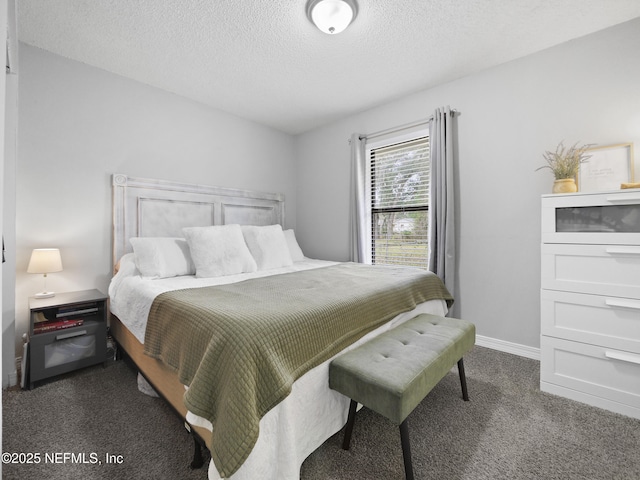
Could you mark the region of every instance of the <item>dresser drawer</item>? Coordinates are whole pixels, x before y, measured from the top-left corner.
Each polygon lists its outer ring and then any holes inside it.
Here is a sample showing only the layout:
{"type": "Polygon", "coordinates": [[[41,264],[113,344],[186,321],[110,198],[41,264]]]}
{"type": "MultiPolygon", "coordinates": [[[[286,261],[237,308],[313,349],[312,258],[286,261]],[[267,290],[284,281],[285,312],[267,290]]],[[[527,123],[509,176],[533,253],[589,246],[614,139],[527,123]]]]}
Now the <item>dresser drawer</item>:
{"type": "Polygon", "coordinates": [[[583,245],[543,244],[541,252],[541,284],[543,289],[547,289],[636,299],[640,299],[640,246],[620,245],[583,245]]]}
{"type": "Polygon", "coordinates": [[[582,193],[559,195],[546,195],[542,197],[542,208],[541,229],[543,243],[596,244],[640,244],[640,189],[632,189],[586,194],[582,193]]]}
{"type": "Polygon", "coordinates": [[[549,290],[541,290],[541,334],[545,335],[604,346],[640,354],[640,300],[565,292],[549,290]]]}
{"type": "Polygon", "coordinates": [[[559,394],[567,397],[624,414],[640,418],[640,355],[613,349],[543,336],[541,340],[541,390],[559,394]]]}

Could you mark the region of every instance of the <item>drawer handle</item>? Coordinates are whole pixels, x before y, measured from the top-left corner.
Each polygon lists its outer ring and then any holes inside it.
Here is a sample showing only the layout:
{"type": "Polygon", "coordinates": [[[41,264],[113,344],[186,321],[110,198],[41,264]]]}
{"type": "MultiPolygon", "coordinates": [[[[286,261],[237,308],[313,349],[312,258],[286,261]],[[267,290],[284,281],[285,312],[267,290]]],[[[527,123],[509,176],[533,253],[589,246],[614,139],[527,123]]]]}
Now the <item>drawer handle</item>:
{"type": "Polygon", "coordinates": [[[640,365],[640,356],[627,353],[619,352],[615,352],[605,351],[605,357],[609,359],[613,359],[636,364],[640,365]]]}
{"type": "Polygon", "coordinates": [[[636,247],[608,247],[605,251],[609,254],[625,254],[640,255],[640,248],[636,247]]]}
{"type": "Polygon", "coordinates": [[[606,298],[604,303],[608,306],[613,307],[618,307],[636,309],[640,310],[640,301],[629,300],[625,299],[620,299],[606,298]]]}
{"type": "Polygon", "coordinates": [[[79,330],[81,331],[76,331],[57,335],[55,340],[61,340],[75,337],[85,335],[87,334],[87,330],[79,330]]]}

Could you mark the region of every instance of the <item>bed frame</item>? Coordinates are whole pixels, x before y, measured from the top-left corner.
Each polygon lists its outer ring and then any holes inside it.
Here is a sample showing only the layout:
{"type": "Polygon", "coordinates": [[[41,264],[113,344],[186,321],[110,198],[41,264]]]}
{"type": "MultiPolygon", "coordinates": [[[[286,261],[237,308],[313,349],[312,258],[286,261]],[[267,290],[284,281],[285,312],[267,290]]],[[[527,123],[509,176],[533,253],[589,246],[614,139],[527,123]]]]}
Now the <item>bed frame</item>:
{"type": "MultiPolygon", "coordinates": [[[[279,224],[284,227],[284,195],[150,179],[129,177],[123,174],[114,174],[112,178],[113,224],[113,267],[115,273],[122,255],[133,251],[129,239],[133,237],[182,237],[181,228],[186,227],[232,224],[251,225],[264,225],[279,224]]],[[[110,314],[110,331],[120,348],[159,395],[164,398],[184,422],[185,427],[194,437],[194,456],[191,466],[196,469],[203,465],[201,445],[208,447],[210,433],[205,428],[190,425],[186,420],[187,410],[183,403],[184,387],[175,373],[156,360],[143,354],[143,346],[115,315],[110,314]]]]}

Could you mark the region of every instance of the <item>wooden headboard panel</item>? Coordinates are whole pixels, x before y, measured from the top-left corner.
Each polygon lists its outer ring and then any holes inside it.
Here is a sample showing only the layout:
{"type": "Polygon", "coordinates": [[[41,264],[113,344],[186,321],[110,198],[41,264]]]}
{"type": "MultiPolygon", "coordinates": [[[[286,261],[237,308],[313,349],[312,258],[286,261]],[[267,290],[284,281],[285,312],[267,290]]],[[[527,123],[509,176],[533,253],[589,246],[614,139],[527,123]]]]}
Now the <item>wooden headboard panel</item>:
{"type": "Polygon", "coordinates": [[[129,177],[122,174],[113,174],[112,179],[113,201],[113,265],[115,266],[124,254],[133,251],[129,239],[133,237],[182,237],[182,227],[232,224],[251,225],[262,225],[281,224],[284,228],[284,195],[257,192],[210,186],[180,183],[162,180],[129,177]]]}

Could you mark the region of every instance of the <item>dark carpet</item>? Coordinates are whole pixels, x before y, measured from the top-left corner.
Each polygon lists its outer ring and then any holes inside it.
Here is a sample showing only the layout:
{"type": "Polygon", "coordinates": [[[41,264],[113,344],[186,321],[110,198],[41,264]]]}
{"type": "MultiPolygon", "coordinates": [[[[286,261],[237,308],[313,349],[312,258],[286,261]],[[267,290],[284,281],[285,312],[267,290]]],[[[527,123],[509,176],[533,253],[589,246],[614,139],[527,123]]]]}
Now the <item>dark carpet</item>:
{"type": "MultiPolygon", "coordinates": [[[[539,362],[476,346],[464,359],[471,402],[462,401],[457,372],[449,373],[409,417],[409,426],[416,479],[460,480],[535,479],[640,480],[640,421],[539,392],[539,362]]],[[[207,479],[206,466],[198,470],[189,469],[194,444],[180,421],[162,400],[138,393],[135,372],[122,360],[105,367],[98,366],[63,376],[29,391],[12,389],[3,391],[3,453],[39,454],[40,463],[3,465],[3,479],[207,479]]],[[[365,408],[358,413],[349,452],[341,449],[342,431],[333,436],[306,460],[301,471],[302,480],[404,479],[404,472],[398,427],[365,408]]]]}

